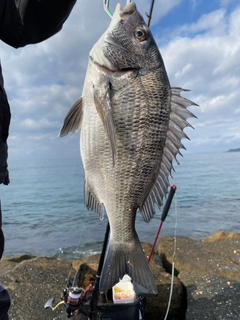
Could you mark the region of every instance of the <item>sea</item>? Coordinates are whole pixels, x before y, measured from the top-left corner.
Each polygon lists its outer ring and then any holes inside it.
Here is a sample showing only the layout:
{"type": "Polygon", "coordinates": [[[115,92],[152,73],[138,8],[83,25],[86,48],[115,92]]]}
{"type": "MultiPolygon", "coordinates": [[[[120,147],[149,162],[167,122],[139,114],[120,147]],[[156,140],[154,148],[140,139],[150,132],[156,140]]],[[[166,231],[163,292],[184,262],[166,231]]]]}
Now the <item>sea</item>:
{"type": "MultiPolygon", "coordinates": [[[[55,257],[69,260],[80,259],[87,255],[100,253],[108,220],[106,214],[102,221],[96,214],[85,209],[83,197],[84,172],[80,157],[69,159],[29,159],[9,161],[11,183],[7,186],[0,185],[0,195],[3,218],[3,229],[6,239],[4,256],[13,256],[23,254],[39,256],[55,257]]],[[[179,158],[180,164],[174,164],[175,171],[169,182],[178,186],[168,215],[164,223],[160,234],[159,241],[164,237],[184,236],[199,240],[221,230],[236,232],[240,232],[240,152],[227,152],[215,154],[185,154],[183,158],[179,158]]],[[[161,221],[161,208],[149,223],[145,223],[140,213],[137,214],[136,227],[141,242],[153,243],[161,221]]]]}

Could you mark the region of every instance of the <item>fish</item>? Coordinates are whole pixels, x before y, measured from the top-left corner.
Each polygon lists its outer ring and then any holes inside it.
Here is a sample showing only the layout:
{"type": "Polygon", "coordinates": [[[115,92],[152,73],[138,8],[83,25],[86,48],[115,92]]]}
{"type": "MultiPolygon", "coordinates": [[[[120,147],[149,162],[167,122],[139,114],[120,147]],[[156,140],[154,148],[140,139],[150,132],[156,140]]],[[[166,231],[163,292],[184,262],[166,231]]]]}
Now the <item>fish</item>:
{"type": "Polygon", "coordinates": [[[172,173],[174,159],[178,163],[176,156],[181,153],[180,149],[184,147],[181,141],[184,138],[189,139],[184,132],[185,127],[192,127],[187,119],[195,116],[187,108],[195,103],[181,96],[181,92],[186,90],[179,88],[171,88],[162,57],[152,34],[138,10],[134,2],[127,4],[124,8],[118,3],[109,27],[94,45],[89,54],[89,60],[82,95],[73,106],[66,116],[60,132],[61,137],[80,130],[80,150],[85,173],[84,201],[87,209],[96,212],[102,219],[106,211],[110,226],[110,234],[99,286],[101,292],[105,292],[112,287],[126,274],[130,276],[141,294],[157,295],[157,289],[155,281],[143,251],[135,226],[136,215],[139,210],[144,220],[148,223],[156,212],[156,206],[161,208],[164,198],[169,191],[169,177],[172,173]]]}

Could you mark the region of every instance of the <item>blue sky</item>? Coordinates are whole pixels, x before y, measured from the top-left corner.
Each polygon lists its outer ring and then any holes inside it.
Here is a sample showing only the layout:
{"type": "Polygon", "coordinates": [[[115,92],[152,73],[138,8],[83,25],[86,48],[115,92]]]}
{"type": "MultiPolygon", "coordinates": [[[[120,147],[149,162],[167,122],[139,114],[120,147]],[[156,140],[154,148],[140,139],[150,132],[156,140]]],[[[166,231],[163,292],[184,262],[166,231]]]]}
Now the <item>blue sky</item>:
{"type": "MultiPolygon", "coordinates": [[[[190,120],[196,130],[188,129],[186,131],[192,141],[183,141],[188,150],[182,153],[222,152],[240,146],[240,5],[238,0],[188,0],[156,0],[153,15],[151,28],[164,60],[171,85],[191,89],[184,96],[199,104],[199,108],[191,106],[191,111],[197,115],[198,119],[190,120]]],[[[31,45],[16,50],[1,42],[0,47],[1,59],[6,89],[11,107],[12,113],[9,142],[9,158],[22,157],[79,157],[79,135],[75,134],[61,139],[57,136],[65,115],[74,102],[81,96],[87,65],[89,50],[106,29],[111,19],[103,12],[101,0],[90,0],[95,5],[89,6],[90,1],[78,1],[71,15],[60,32],[46,41],[36,45],[31,45]]],[[[140,0],[135,2],[143,17],[150,7],[150,1],[140,0]]],[[[110,5],[114,8],[118,1],[112,0],[110,5]]]]}

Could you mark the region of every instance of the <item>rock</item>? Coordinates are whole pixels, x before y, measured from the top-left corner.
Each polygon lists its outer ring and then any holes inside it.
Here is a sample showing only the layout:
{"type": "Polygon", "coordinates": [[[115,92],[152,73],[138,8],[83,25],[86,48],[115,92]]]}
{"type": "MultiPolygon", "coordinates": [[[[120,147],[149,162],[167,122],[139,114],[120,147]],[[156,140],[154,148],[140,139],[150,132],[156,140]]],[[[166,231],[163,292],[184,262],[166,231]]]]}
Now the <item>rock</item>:
{"type": "MultiPolygon", "coordinates": [[[[68,276],[74,277],[76,270],[81,266],[81,272],[76,280],[85,288],[95,277],[99,259],[99,255],[94,255],[87,258],[81,261],[75,261],[71,264],[70,262],[52,258],[38,258],[30,256],[24,256],[9,258],[4,258],[0,263],[0,281],[7,289],[10,295],[12,304],[9,313],[9,320],[31,320],[35,319],[40,320],[50,320],[67,319],[67,317],[64,306],[60,306],[57,310],[53,312],[49,309],[44,309],[45,303],[52,297],[56,298],[54,305],[59,302],[65,285],[65,281],[68,276]]],[[[158,296],[153,298],[148,298],[144,319],[149,320],[156,320],[163,319],[166,313],[170,290],[171,276],[163,269],[160,258],[154,254],[151,263],[151,268],[157,284],[158,292],[158,296]]],[[[180,280],[175,277],[174,284],[172,301],[169,313],[168,320],[180,320],[185,318],[186,304],[186,294],[183,286],[180,280]]],[[[143,247],[146,253],[150,253],[150,245],[146,243],[143,247]]],[[[76,320],[84,318],[79,316],[75,316],[70,319],[76,320]]]]}
{"type": "Polygon", "coordinates": [[[9,313],[9,320],[28,320],[36,319],[40,320],[55,319],[66,319],[64,308],[60,308],[54,313],[49,309],[44,309],[45,302],[52,297],[56,297],[60,301],[60,296],[63,290],[66,279],[70,270],[71,265],[69,262],[58,260],[59,259],[29,257],[25,260],[24,256],[14,258],[4,258],[0,263],[0,281],[9,292],[11,299],[11,305],[9,313]]]}
{"type": "Polygon", "coordinates": [[[222,231],[220,231],[203,239],[202,242],[210,242],[221,241],[236,240],[240,240],[240,234],[238,233],[222,231]]]}
{"type": "Polygon", "coordinates": [[[231,149],[227,151],[229,152],[240,152],[240,148],[235,148],[237,149],[231,149]]]}
{"type": "MultiPolygon", "coordinates": [[[[174,278],[173,295],[167,320],[201,320],[205,319],[212,320],[232,320],[239,319],[240,311],[239,301],[240,297],[240,234],[221,232],[199,241],[181,237],[177,238],[176,253],[174,259],[174,278]]],[[[67,319],[65,306],[60,306],[54,313],[49,309],[44,309],[45,302],[52,297],[56,297],[55,306],[61,299],[66,279],[69,275],[73,278],[79,268],[81,272],[75,280],[85,288],[95,277],[99,259],[99,254],[80,261],[70,262],[52,258],[40,258],[29,256],[23,256],[3,259],[0,263],[0,282],[8,289],[12,302],[9,314],[9,320],[30,320],[34,319],[41,320],[54,320],[67,319]]],[[[164,319],[167,308],[170,293],[173,247],[173,238],[162,238],[158,247],[158,254],[154,254],[150,264],[158,289],[158,297],[148,298],[144,320],[155,320],[164,319]]],[[[150,244],[144,244],[143,248],[147,256],[150,252],[150,244]]],[[[74,316],[72,320],[87,320],[87,317],[74,316]]]]}
{"type": "MultiPolygon", "coordinates": [[[[175,274],[182,282],[186,288],[188,307],[186,315],[186,320],[219,319],[225,320],[228,319],[239,319],[240,311],[239,299],[240,297],[240,234],[223,232],[219,232],[200,241],[196,241],[188,238],[181,237],[177,238],[176,247],[176,253],[174,258],[175,270],[175,274]]],[[[173,247],[173,238],[162,238],[159,244],[157,251],[163,262],[165,269],[169,271],[172,265],[173,247]]]]}

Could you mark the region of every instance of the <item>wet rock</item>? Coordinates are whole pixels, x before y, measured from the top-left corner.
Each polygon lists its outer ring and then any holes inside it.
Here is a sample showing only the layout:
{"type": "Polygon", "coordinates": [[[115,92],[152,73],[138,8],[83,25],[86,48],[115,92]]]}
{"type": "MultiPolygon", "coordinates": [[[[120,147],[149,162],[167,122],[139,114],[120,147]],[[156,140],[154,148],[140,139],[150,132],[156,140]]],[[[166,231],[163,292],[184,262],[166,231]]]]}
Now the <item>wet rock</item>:
{"type": "MultiPolygon", "coordinates": [[[[188,306],[186,316],[187,320],[195,320],[210,319],[212,320],[239,319],[240,313],[240,307],[239,303],[240,293],[240,234],[227,232],[219,232],[200,241],[196,241],[188,238],[181,237],[177,238],[176,247],[176,253],[174,258],[175,270],[175,275],[179,278],[186,288],[188,306]]],[[[169,271],[171,269],[173,258],[173,249],[174,239],[170,238],[163,238],[160,242],[157,251],[163,262],[164,267],[169,271]]]]}

